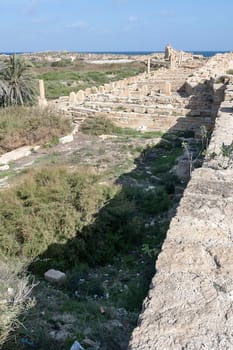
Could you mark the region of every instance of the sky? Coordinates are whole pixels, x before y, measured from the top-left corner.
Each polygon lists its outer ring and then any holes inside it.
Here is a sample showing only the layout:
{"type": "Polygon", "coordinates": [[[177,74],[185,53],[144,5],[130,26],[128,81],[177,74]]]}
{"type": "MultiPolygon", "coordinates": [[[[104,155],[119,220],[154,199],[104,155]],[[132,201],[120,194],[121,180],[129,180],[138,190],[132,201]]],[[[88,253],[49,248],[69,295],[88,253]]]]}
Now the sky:
{"type": "Polygon", "coordinates": [[[166,44],[171,44],[174,48],[193,51],[216,51],[233,50],[233,0],[0,0],[0,30],[1,34],[0,47],[0,52],[25,52],[54,50],[83,51],[163,51],[166,44]]]}

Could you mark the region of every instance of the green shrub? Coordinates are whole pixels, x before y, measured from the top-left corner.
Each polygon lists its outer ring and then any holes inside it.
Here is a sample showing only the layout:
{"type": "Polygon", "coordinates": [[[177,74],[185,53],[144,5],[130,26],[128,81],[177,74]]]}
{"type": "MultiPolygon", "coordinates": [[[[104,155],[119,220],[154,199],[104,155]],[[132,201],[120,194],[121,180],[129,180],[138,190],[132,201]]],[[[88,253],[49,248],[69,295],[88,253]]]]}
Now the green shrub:
{"type": "MultiPolygon", "coordinates": [[[[62,167],[48,167],[37,171],[31,171],[21,179],[21,184],[0,194],[0,254],[4,256],[22,256],[33,258],[47,251],[47,256],[56,257],[62,253],[64,258],[56,263],[60,267],[64,262],[74,264],[82,259],[91,261],[94,253],[96,261],[100,261],[107,250],[111,253],[111,247],[108,247],[108,242],[124,239],[120,236],[118,239],[116,227],[112,229],[113,233],[106,231],[106,226],[102,221],[99,215],[94,226],[94,214],[99,211],[101,207],[115,195],[118,190],[118,186],[98,184],[98,176],[91,174],[87,175],[86,169],[75,173],[70,173],[62,167]],[[99,252],[95,252],[97,244],[101,247],[99,252]]],[[[112,205],[104,216],[112,216],[112,220],[119,221],[122,210],[120,201],[115,211],[112,205]]],[[[110,259],[108,254],[105,259],[110,259]]]]}

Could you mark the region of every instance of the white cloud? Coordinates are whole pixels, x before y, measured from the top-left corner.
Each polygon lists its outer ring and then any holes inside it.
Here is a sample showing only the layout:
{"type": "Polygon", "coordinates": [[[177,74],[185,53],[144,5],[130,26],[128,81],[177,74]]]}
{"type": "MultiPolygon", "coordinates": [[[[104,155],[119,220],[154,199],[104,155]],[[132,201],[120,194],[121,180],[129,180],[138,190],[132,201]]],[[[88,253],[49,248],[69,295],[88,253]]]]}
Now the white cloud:
{"type": "Polygon", "coordinates": [[[133,22],[137,22],[139,19],[137,16],[131,15],[128,17],[128,21],[132,23],[133,22]]]}

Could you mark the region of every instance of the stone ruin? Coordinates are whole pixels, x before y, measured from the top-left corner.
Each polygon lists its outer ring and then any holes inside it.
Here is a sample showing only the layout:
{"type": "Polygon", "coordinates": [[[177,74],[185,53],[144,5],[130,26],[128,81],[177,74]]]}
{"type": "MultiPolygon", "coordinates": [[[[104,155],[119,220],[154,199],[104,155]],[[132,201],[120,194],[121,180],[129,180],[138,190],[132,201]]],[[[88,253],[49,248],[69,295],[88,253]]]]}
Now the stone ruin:
{"type": "MultiPolygon", "coordinates": [[[[201,123],[209,127],[212,123],[210,116],[211,110],[206,101],[200,95],[197,102],[191,102],[192,98],[185,95],[184,85],[187,79],[199,67],[203,65],[203,60],[198,60],[191,66],[185,67],[181,66],[177,66],[172,70],[163,67],[153,71],[150,66],[150,62],[151,58],[149,56],[148,60],[147,71],[141,74],[97,87],[88,88],[82,91],[76,92],[71,92],[70,97],[62,97],[55,101],[54,105],[72,118],[73,122],[79,125],[88,117],[104,117],[109,118],[116,124],[123,127],[129,127],[141,130],[148,130],[165,131],[179,124],[179,129],[186,130],[188,122],[190,128],[196,131],[201,123]],[[190,114],[189,120],[185,117],[190,114]]],[[[212,94],[212,90],[206,93],[212,94]]]]}
{"type": "Polygon", "coordinates": [[[203,57],[199,55],[200,56],[196,56],[191,53],[180,50],[175,50],[177,49],[172,48],[170,44],[168,44],[165,48],[165,52],[164,59],[170,63],[170,69],[175,69],[175,67],[179,67],[185,64],[188,65],[186,64],[192,65],[195,58],[199,59],[199,60],[203,59],[203,57]]]}
{"type": "Polygon", "coordinates": [[[202,59],[191,65],[192,57],[181,54],[175,56],[173,50],[167,50],[166,59],[175,58],[173,70],[162,68],[156,71],[149,70],[145,73],[100,87],[88,89],[78,94],[73,93],[68,97],[63,97],[56,101],[55,106],[71,116],[75,123],[80,124],[86,117],[107,117],[118,125],[144,130],[193,130],[197,135],[201,125],[205,125],[210,130],[214,129],[205,160],[202,168],[194,170],[176,214],[172,220],[161,252],[156,263],[156,273],[152,281],[148,295],[144,302],[138,325],[133,332],[128,350],[181,350],[185,349],[190,350],[204,349],[219,350],[233,349],[233,274],[232,270],[233,258],[233,234],[232,223],[233,201],[233,160],[222,155],[222,144],[231,145],[233,138],[233,81],[231,76],[227,75],[227,71],[233,68],[233,53],[216,55],[205,63],[202,59]],[[184,64],[177,64],[179,56],[184,64]]]}

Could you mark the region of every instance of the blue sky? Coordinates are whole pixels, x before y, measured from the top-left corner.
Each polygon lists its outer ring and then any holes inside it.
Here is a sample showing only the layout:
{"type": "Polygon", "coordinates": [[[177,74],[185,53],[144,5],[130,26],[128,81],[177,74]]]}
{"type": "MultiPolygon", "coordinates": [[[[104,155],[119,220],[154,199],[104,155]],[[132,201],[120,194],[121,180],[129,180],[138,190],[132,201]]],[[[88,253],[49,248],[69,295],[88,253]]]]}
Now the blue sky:
{"type": "Polygon", "coordinates": [[[85,51],[162,51],[168,42],[175,48],[187,50],[233,50],[233,0],[104,0],[0,0],[0,30],[1,34],[0,51],[33,51],[54,50],[85,51]]]}

